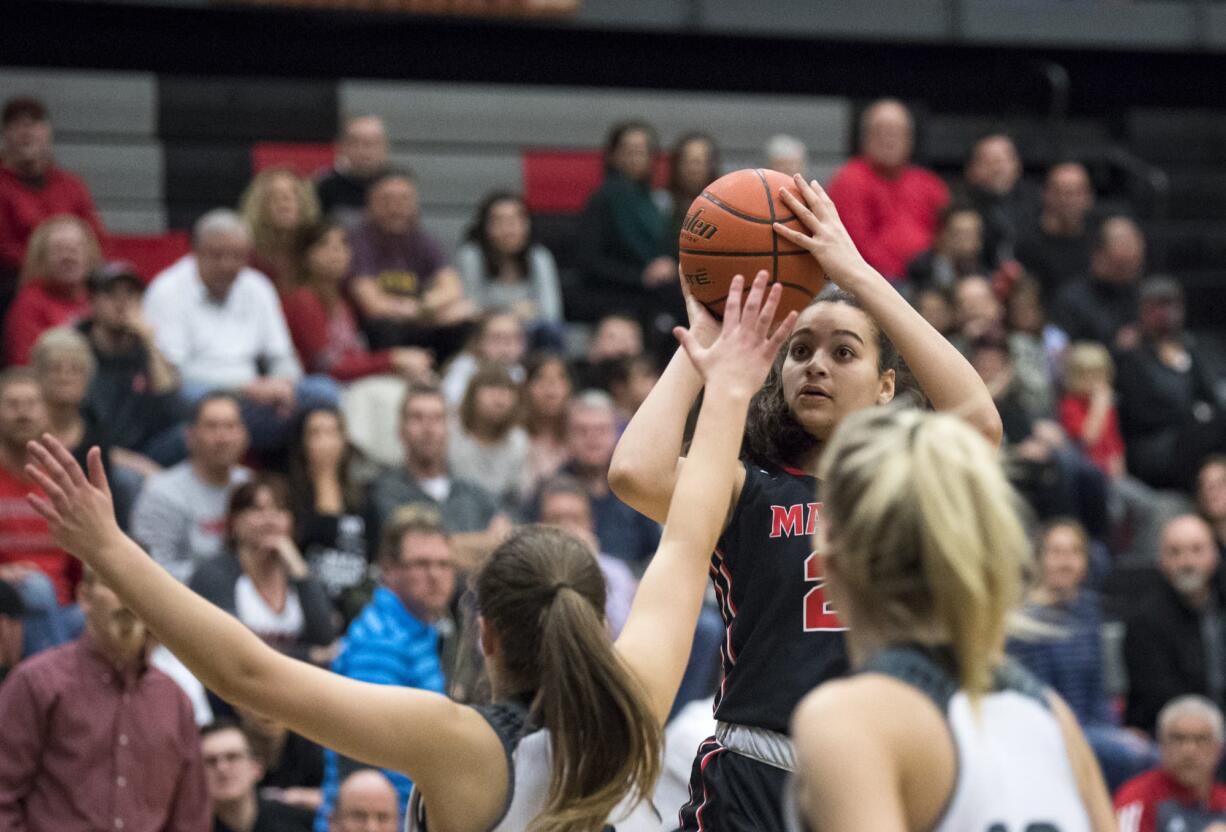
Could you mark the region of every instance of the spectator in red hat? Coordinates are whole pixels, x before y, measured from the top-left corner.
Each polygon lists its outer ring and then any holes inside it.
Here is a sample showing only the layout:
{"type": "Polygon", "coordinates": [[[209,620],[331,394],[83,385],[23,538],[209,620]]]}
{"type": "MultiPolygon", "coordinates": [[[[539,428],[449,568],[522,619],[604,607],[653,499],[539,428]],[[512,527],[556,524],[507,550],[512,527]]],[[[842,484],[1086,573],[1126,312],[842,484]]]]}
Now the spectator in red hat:
{"type": "Polygon", "coordinates": [[[47,219],[60,214],[69,214],[85,220],[96,238],[104,238],[104,232],[88,189],[78,177],[57,167],[53,158],[53,133],[47,110],[41,102],[32,97],[14,97],[5,103],[0,120],[2,139],[0,143],[0,316],[14,295],[16,278],[26,258],[27,245],[33,231],[47,219]]]}
{"type": "Polygon", "coordinates": [[[58,215],[43,222],[31,236],[21,276],[21,285],[5,319],[4,334],[5,359],[11,365],[28,365],[33,345],[45,330],[58,326],[72,324],[89,313],[90,305],[87,283],[88,274],[102,264],[98,240],[86,222],[73,215],[58,215]]]}

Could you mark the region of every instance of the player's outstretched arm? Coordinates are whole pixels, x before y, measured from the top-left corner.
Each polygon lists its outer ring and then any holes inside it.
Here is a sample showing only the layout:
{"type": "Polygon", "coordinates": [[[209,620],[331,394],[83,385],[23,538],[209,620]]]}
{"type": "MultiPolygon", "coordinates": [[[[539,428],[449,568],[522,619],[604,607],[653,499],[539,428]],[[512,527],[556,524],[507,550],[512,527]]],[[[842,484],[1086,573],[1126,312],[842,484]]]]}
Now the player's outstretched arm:
{"type": "Polygon", "coordinates": [[[707,580],[708,563],[733,499],[738,472],[742,471],[737,462],[749,401],[761,386],[797,315],[793,311],[778,327],[771,328],[783,288],[777,284],[767,292],[767,275],[760,273],[742,306],[743,278],[735,278],[730,287],[726,314],[718,337],[708,348],[690,330],[675,330],[689,360],[707,387],[689,455],[677,481],[661,542],[641,582],[629,618],[615,647],[639,677],[661,722],[667,717],[687,662],[707,580]]]}
{"type": "Polygon", "coordinates": [[[1001,420],[990,393],[970,363],[905,300],[884,277],[869,265],[859,253],[843,225],[831,199],[816,181],[806,182],[798,175],[794,180],[805,201],[786,190],[780,190],[781,198],[809,230],[808,235],[777,223],[773,227],[779,235],[811,252],[831,280],[857,297],[868,314],[882,327],[914,374],[923,391],[936,409],[960,415],[994,444],[999,445],[1003,434],[1001,420]]]}
{"type": "MultiPolygon", "coordinates": [[[[204,684],[225,699],[287,724],[291,729],[344,755],[374,765],[401,771],[424,785],[446,780],[463,790],[491,759],[504,766],[498,740],[479,715],[436,694],[399,687],[375,685],[354,681],[290,658],[270,648],[241,623],[179,583],[118,528],[98,447],[89,451],[87,476],[62,444],[48,434],[28,446],[34,463],[25,469],[47,496],[29,495],[30,504],[48,521],[57,544],[86,563],[152,631],[204,684]]],[[[485,782],[497,782],[497,770],[485,782]]]]}
{"type": "MultiPolygon", "coordinates": [[[[611,462],[609,476],[610,487],[621,500],[643,514],[661,523],[666,519],[683,460],[680,456],[687,417],[703,385],[702,377],[683,347],[678,349],[670,362],[623,432],[611,462]]],[[[720,325],[701,304],[691,297],[683,275],[680,282],[686,301],[691,333],[704,346],[711,344],[718,335],[720,325]]]]}

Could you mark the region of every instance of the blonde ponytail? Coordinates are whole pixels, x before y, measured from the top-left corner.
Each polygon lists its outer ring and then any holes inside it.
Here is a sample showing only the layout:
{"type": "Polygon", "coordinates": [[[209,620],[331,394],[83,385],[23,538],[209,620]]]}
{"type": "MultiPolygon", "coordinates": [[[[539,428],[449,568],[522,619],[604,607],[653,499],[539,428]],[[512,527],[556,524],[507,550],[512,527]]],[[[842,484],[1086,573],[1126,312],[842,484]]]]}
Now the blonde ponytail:
{"type": "Polygon", "coordinates": [[[1003,474],[995,452],[975,430],[953,415],[887,407],[869,409],[846,418],[833,436],[822,460],[824,520],[831,543],[830,564],[855,607],[857,626],[873,627],[889,640],[928,640],[950,644],[955,654],[961,687],[974,697],[989,690],[993,667],[1002,653],[1008,615],[1021,601],[1024,573],[1031,554],[1017,509],[1019,501],[1003,474]]]}

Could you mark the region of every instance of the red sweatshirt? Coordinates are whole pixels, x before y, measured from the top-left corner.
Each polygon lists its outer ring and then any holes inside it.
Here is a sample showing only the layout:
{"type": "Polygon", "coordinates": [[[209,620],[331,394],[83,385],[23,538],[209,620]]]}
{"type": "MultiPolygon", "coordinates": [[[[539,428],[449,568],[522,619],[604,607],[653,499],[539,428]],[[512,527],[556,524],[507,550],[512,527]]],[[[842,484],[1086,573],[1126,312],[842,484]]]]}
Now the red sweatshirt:
{"type": "Polygon", "coordinates": [[[1209,823],[1226,821],[1226,786],[1214,784],[1207,805],[1200,804],[1189,791],[1159,768],[1144,773],[1124,783],[1115,794],[1114,801],[1120,832],[1170,832],[1177,829],[1192,831],[1204,829],[1209,823]]]}
{"type": "Polygon", "coordinates": [[[90,300],[84,289],[78,294],[65,295],[49,291],[45,281],[34,279],[23,284],[18,291],[5,319],[4,330],[4,356],[8,363],[14,365],[26,365],[30,363],[32,349],[39,336],[48,329],[58,326],[70,324],[88,315],[90,310],[90,300]]]}
{"type": "Polygon", "coordinates": [[[895,178],[886,178],[861,156],[851,160],[836,173],[827,189],[850,236],[867,262],[892,281],[902,278],[911,259],[931,247],[940,214],[950,200],[948,188],[936,174],[915,166],[908,166],[895,178]]]}
{"type": "Polygon", "coordinates": [[[97,215],[93,201],[87,188],[79,178],[52,165],[41,178],[41,187],[19,176],[9,168],[0,165],[0,269],[18,270],[25,259],[27,242],[34,229],[46,219],[59,214],[70,214],[80,217],[90,225],[101,244],[105,246],[105,232],[97,215]]]}
{"type": "Polygon", "coordinates": [[[338,299],[330,314],[321,298],[310,287],[300,287],[282,298],[282,305],[290,334],[306,373],[324,373],[344,382],[372,374],[393,372],[390,351],[370,352],[357,326],[353,310],[345,299],[338,299]]]}
{"type": "Polygon", "coordinates": [[[75,587],[81,575],[80,563],[54,544],[47,521],[28,504],[26,495],[30,493],[45,496],[43,491],[32,481],[0,464],[0,564],[25,564],[35,566],[52,580],[60,606],[73,603],[75,587]]]}

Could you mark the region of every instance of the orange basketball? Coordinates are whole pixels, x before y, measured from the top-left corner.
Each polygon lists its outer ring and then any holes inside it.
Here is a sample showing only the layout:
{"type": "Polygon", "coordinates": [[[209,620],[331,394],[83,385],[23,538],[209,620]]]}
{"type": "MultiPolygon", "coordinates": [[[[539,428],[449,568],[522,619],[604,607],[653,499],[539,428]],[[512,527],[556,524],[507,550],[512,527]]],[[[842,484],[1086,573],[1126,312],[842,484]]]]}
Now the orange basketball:
{"type": "Polygon", "coordinates": [[[776,171],[761,169],[744,169],[725,175],[708,186],[690,207],[680,233],[680,263],[682,274],[693,295],[718,317],[722,315],[731,280],[737,274],[745,275],[746,289],[759,270],[767,270],[772,283],[781,283],[784,288],[777,318],[782,319],[789,311],[803,309],[824,286],[825,276],[814,256],[774,233],[772,223],[778,221],[805,233],[805,227],[777,197],[783,187],[800,196],[792,178],[776,171]]]}

